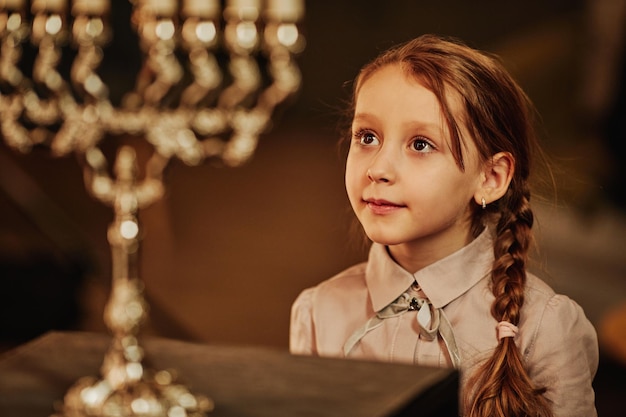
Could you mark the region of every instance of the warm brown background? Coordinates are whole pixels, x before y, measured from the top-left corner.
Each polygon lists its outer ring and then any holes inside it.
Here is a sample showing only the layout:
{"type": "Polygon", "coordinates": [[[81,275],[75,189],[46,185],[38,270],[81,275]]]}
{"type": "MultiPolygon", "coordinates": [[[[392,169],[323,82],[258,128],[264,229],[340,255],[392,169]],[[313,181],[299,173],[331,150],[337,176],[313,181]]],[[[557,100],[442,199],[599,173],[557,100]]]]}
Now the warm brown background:
{"type": "MultiPolygon", "coordinates": [[[[388,1],[308,1],[304,30],[309,44],[300,59],[304,83],[296,102],[283,111],[272,131],[264,136],[251,163],[235,169],[210,166],[188,167],[175,160],[168,169],[166,198],[140,214],[144,229],[141,272],[153,313],[145,333],[212,343],[267,345],[282,348],[287,347],[290,304],[300,291],[363,259],[364,251],[351,227],[352,219],[343,188],[343,161],[338,147],[337,114],[350,89],[346,86],[361,65],[387,46],[427,32],[458,36],[478,47],[498,53],[535,102],[543,118],[545,146],[555,160],[559,196],[537,206],[541,252],[537,268],[550,284],[579,301],[599,330],[606,316],[626,300],[625,214],[604,190],[611,178],[612,160],[601,136],[586,128],[591,104],[584,94],[589,59],[586,3],[579,0],[510,2],[449,0],[436,2],[388,1]]],[[[8,344],[27,339],[49,328],[75,327],[106,332],[100,315],[108,292],[110,269],[106,229],[113,216],[109,209],[90,199],[84,189],[79,166],[73,158],[52,159],[44,148],[22,156],[0,144],[0,257],[1,333],[8,344]],[[78,269],[71,254],[86,262],[87,269],[78,269]],[[79,300],[78,316],[71,311],[72,300],[79,300]]],[[[117,91],[131,85],[138,54],[131,47],[133,34],[119,28],[102,75],[117,91]]],[[[126,21],[127,9],[113,5],[117,23],[126,21]]]]}

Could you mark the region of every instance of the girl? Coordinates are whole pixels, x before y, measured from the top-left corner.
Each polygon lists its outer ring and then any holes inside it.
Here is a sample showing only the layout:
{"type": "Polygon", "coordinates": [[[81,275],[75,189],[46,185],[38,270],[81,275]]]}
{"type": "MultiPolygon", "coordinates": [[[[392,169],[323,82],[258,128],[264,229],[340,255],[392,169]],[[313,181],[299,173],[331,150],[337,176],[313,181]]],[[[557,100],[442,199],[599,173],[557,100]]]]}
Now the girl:
{"type": "Polygon", "coordinates": [[[290,335],[291,353],[415,363],[422,365],[455,367],[461,369],[462,416],[596,416],[592,383],[599,361],[596,333],[580,307],[568,297],[556,294],[542,281],[525,270],[533,220],[528,182],[531,154],[535,145],[529,100],[496,59],[452,40],[426,35],[387,51],[362,69],[354,85],[351,141],[347,159],[345,182],[350,203],[372,244],[367,262],[353,267],[301,293],[293,305],[290,335]]]}

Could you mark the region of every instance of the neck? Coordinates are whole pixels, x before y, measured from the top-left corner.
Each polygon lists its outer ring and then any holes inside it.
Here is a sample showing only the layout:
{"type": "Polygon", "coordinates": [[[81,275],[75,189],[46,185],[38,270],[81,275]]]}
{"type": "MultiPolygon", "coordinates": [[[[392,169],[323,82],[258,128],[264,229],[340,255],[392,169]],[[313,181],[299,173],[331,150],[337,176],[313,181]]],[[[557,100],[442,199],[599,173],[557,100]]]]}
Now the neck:
{"type": "Polygon", "coordinates": [[[466,234],[459,236],[455,239],[448,239],[445,244],[436,244],[431,241],[405,243],[401,244],[387,246],[387,250],[396,263],[397,263],[410,273],[414,273],[444,258],[461,249],[471,242],[474,238],[469,230],[466,234]]]}

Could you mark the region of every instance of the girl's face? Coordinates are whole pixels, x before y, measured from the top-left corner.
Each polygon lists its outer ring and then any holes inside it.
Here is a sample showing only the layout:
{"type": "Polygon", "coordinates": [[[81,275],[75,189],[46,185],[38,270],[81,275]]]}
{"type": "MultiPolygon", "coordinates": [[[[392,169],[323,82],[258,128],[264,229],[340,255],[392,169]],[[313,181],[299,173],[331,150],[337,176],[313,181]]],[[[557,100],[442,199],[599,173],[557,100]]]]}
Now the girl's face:
{"type": "MultiPolygon", "coordinates": [[[[464,172],[459,168],[450,149],[450,136],[436,96],[413,77],[406,74],[399,65],[390,65],[380,69],[363,83],[356,98],[355,114],[352,125],[352,138],[347,161],[345,181],[349,200],[368,237],[374,241],[388,246],[396,261],[412,273],[450,254],[466,245],[472,239],[470,231],[472,198],[478,190],[482,175],[474,141],[464,141],[464,172]]],[[[460,107],[455,96],[447,96],[453,110],[458,117],[460,107]]],[[[462,131],[462,136],[467,137],[467,131],[462,131]]]]}

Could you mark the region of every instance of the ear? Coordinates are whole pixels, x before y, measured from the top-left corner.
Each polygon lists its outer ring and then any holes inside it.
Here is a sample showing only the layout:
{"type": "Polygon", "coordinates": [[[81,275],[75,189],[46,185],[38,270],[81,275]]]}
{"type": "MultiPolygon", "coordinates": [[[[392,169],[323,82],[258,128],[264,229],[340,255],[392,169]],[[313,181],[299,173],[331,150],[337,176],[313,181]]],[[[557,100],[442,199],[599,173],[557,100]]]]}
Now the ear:
{"type": "Polygon", "coordinates": [[[474,200],[478,205],[482,205],[484,200],[485,204],[491,203],[501,198],[507,191],[513,176],[515,168],[515,161],[512,155],[507,152],[501,152],[494,155],[484,163],[481,175],[481,182],[474,196],[474,200]]]}

